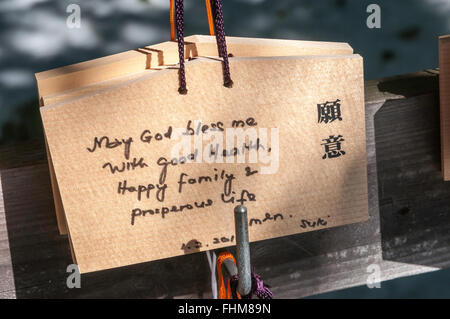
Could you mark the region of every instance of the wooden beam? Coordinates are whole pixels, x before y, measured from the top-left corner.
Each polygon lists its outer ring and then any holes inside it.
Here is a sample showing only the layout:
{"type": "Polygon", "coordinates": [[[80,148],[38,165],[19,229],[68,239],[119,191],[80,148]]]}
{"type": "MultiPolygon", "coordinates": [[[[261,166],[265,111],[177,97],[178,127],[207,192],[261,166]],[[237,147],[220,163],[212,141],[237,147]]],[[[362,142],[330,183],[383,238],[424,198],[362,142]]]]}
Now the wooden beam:
{"type": "Polygon", "coordinates": [[[440,92],[440,108],[441,130],[441,161],[443,178],[447,181],[450,180],[450,35],[439,37],[439,62],[440,76],[439,80],[440,92]]]}

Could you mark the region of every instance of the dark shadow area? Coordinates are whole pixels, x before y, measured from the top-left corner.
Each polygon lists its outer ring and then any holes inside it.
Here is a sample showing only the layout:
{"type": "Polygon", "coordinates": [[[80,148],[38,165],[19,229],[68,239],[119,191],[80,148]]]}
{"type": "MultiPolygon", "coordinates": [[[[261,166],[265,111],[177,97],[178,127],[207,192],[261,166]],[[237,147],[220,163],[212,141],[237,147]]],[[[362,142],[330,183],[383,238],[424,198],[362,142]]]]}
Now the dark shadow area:
{"type": "Polygon", "coordinates": [[[17,120],[6,121],[0,125],[1,134],[0,135],[0,145],[25,142],[38,139],[42,141],[44,140],[41,118],[40,116],[38,99],[37,98],[17,106],[14,111],[17,120]]]}
{"type": "MultiPolygon", "coordinates": [[[[70,249],[66,238],[59,235],[56,225],[56,220],[50,188],[47,165],[44,163],[37,166],[22,167],[14,169],[2,170],[1,175],[6,222],[8,233],[12,265],[17,298],[45,297],[56,292],[38,288],[45,282],[53,282],[59,276],[64,276],[65,269],[70,262],[70,249]]],[[[64,288],[64,282],[62,281],[55,289],[64,288]]]]}
{"type": "Polygon", "coordinates": [[[439,85],[439,78],[437,75],[438,71],[432,70],[424,71],[413,74],[401,75],[382,80],[378,84],[378,88],[380,92],[384,92],[399,95],[406,97],[410,97],[432,92],[437,92],[439,85]]]}
{"type": "Polygon", "coordinates": [[[386,101],[376,114],[374,119],[379,193],[380,221],[383,255],[384,260],[437,267],[449,266],[448,262],[450,253],[450,183],[444,182],[441,174],[439,104],[437,76],[431,77],[424,76],[422,80],[418,79],[379,83],[380,90],[410,97],[405,99],[391,100],[386,101]],[[430,92],[420,96],[420,92],[430,92]]]}

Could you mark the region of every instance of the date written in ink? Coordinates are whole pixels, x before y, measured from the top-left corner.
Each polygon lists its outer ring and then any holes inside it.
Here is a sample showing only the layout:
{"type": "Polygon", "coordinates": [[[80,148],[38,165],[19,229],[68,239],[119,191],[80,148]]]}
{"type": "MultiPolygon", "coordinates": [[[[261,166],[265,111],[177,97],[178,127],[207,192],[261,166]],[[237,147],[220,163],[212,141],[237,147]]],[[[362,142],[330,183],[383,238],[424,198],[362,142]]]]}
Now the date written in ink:
{"type": "MultiPolygon", "coordinates": [[[[203,245],[200,241],[194,240],[195,241],[190,241],[187,243],[182,243],[181,248],[181,250],[187,251],[192,250],[197,250],[203,247],[209,247],[210,245],[210,244],[203,245]]],[[[235,237],[236,236],[232,235],[231,236],[213,237],[211,245],[216,245],[224,243],[232,243],[235,241],[235,237]]]]}

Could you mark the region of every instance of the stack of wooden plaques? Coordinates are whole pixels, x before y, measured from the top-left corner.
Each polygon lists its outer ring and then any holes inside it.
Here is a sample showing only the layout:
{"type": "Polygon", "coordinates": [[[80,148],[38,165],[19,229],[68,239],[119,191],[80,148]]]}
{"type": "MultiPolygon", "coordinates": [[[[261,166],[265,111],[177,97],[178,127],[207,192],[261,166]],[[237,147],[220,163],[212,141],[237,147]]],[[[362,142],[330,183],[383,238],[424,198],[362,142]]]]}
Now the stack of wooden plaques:
{"type": "Polygon", "coordinates": [[[364,103],[363,60],[345,43],[260,39],[227,37],[231,74],[234,84],[232,88],[223,87],[223,62],[218,56],[214,37],[197,35],[186,38],[185,54],[188,95],[178,94],[177,42],[167,42],[36,74],[54,196],[60,232],[69,235],[74,261],[83,273],[235,245],[233,207],[242,203],[248,208],[250,241],[256,241],[368,220],[368,211],[364,103]]]}

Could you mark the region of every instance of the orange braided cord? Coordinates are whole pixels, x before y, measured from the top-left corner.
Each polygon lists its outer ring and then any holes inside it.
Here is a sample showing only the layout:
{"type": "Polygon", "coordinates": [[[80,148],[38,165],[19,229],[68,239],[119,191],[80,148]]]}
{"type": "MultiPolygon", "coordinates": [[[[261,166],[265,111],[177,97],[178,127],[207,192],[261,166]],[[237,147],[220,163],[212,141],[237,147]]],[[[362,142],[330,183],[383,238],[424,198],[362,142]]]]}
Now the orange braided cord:
{"type": "Polygon", "coordinates": [[[206,8],[207,12],[208,22],[210,34],[212,36],[214,36],[214,26],[212,14],[211,5],[210,0],[205,0],[206,8]]]}
{"type": "MultiPolygon", "coordinates": [[[[227,259],[231,259],[236,265],[236,262],[234,256],[230,253],[225,251],[220,254],[217,258],[217,263],[216,261],[217,266],[218,278],[218,298],[221,299],[232,299],[231,285],[231,281],[229,278],[228,283],[228,289],[225,288],[225,284],[223,278],[222,267],[222,263],[227,259]]],[[[238,293],[237,294],[238,299],[242,299],[238,293]]]]}
{"type": "Polygon", "coordinates": [[[175,39],[175,11],[174,0],[170,0],[170,30],[171,40],[174,41],[175,39]]]}

